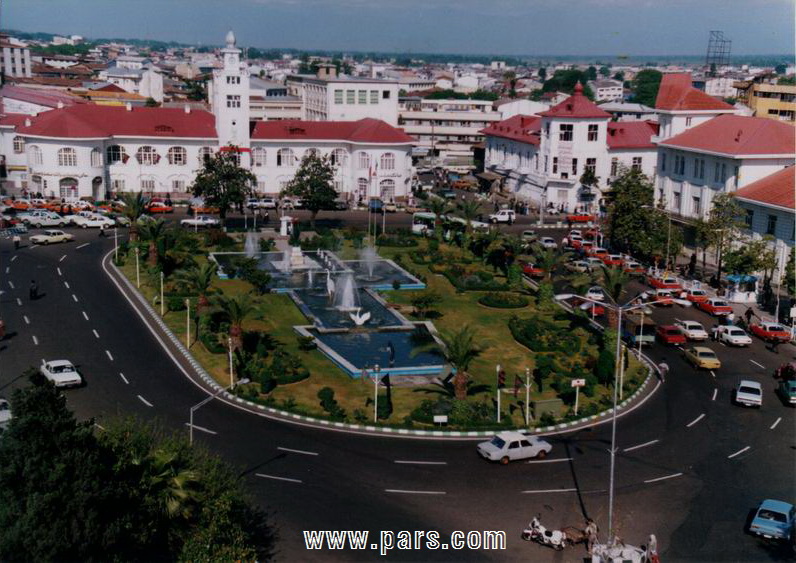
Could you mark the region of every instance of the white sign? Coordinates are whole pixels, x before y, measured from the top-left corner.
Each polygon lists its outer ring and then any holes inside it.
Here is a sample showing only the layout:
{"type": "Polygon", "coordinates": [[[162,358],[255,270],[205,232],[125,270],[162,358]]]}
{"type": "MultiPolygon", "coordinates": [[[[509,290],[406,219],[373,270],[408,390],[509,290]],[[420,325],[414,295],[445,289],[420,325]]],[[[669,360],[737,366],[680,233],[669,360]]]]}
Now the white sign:
{"type": "Polygon", "coordinates": [[[790,318],[796,318],[796,307],[792,307],[790,310],[790,318]]]}
{"type": "Polygon", "coordinates": [[[583,379],[574,379],[572,380],[571,381],[571,387],[576,388],[585,386],[587,380],[583,379]]]}
{"type": "Polygon", "coordinates": [[[448,422],[448,416],[446,415],[433,415],[433,420],[435,424],[447,424],[448,422]]]}

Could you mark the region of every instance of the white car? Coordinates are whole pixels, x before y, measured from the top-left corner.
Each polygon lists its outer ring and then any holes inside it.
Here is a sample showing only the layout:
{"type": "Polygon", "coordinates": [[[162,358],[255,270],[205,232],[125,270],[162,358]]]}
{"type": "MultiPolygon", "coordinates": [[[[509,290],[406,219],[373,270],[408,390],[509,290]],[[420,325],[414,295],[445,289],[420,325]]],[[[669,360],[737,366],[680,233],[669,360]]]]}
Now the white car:
{"type": "Polygon", "coordinates": [[[605,265],[603,261],[596,257],[588,257],[583,261],[588,264],[589,270],[594,271],[598,271],[605,265]]]}
{"type": "Polygon", "coordinates": [[[760,383],[750,380],[741,380],[736,387],[734,391],[734,399],[735,403],[743,406],[762,407],[762,387],[760,383]]]}
{"type": "Polygon", "coordinates": [[[703,341],[707,340],[709,336],[702,325],[698,321],[684,320],[678,320],[673,324],[683,332],[688,340],[697,341],[703,341]]]}
{"type": "Polygon", "coordinates": [[[570,263],[566,266],[568,270],[575,272],[582,273],[586,272],[590,270],[590,264],[583,260],[578,260],[570,263]]]}
{"type": "Polygon", "coordinates": [[[278,203],[276,199],[272,197],[265,197],[260,200],[260,207],[266,209],[277,209],[278,203]]]}
{"type": "Polygon", "coordinates": [[[499,461],[504,465],[516,460],[531,458],[544,458],[552,449],[552,445],[539,437],[526,435],[518,432],[507,431],[498,433],[490,441],[479,443],[477,447],[478,453],[484,458],[491,461],[499,461]]]}
{"type": "Polygon", "coordinates": [[[497,213],[489,215],[489,221],[492,223],[512,223],[516,221],[516,215],[513,210],[505,209],[500,209],[497,213]]]}
{"type": "Polygon", "coordinates": [[[195,227],[214,227],[219,225],[220,223],[219,219],[212,216],[200,215],[195,217],[181,220],[180,223],[182,226],[195,227]]]}
{"type": "Polygon", "coordinates": [[[525,242],[534,242],[537,240],[538,236],[535,230],[524,230],[521,234],[521,239],[525,242]]]}
{"type": "Polygon", "coordinates": [[[40,369],[41,374],[50,381],[58,388],[77,387],[82,385],[83,381],[76,367],[69,360],[54,360],[52,361],[43,363],[40,369]]]}
{"type": "Polygon", "coordinates": [[[539,242],[542,247],[548,249],[558,249],[558,244],[554,239],[550,237],[542,237],[539,242]]]}
{"type": "Polygon", "coordinates": [[[605,300],[605,294],[602,288],[597,286],[595,286],[588,289],[585,295],[587,298],[599,301],[605,300]]]}
{"type": "Polygon", "coordinates": [[[46,245],[55,243],[70,242],[74,240],[74,236],[63,231],[59,230],[46,230],[44,233],[31,236],[29,240],[31,243],[36,244],[46,245]]]}
{"type": "Polygon", "coordinates": [[[37,209],[25,213],[19,214],[17,218],[30,227],[38,228],[55,226],[62,227],[66,225],[66,220],[58,214],[45,210],[37,209]]]}
{"type": "Polygon", "coordinates": [[[0,430],[5,429],[8,425],[13,417],[12,414],[9,402],[1,397],[0,399],[0,430]]]}
{"type": "Polygon", "coordinates": [[[751,345],[752,341],[751,337],[742,329],[736,326],[726,326],[725,325],[717,327],[717,337],[718,341],[729,345],[738,346],[746,346],[751,345]]]}
{"type": "Polygon", "coordinates": [[[85,229],[88,228],[111,228],[115,226],[115,221],[111,218],[94,213],[89,216],[85,217],[75,223],[78,226],[85,229]]]}

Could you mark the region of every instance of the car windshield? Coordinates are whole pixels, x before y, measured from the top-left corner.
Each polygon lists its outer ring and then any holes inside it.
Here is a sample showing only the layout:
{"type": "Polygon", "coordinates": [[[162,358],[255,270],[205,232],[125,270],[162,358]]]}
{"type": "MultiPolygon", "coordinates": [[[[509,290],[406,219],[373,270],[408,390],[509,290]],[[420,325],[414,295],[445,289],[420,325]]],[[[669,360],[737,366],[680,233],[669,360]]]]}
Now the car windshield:
{"type": "Polygon", "coordinates": [[[742,386],[739,388],[739,392],[742,393],[753,395],[760,395],[761,393],[760,389],[754,387],[742,386]]]}
{"type": "Polygon", "coordinates": [[[758,518],[766,520],[769,520],[780,523],[787,523],[787,516],[783,513],[778,512],[771,510],[765,509],[761,509],[758,513],[758,518]]]}
{"type": "Polygon", "coordinates": [[[784,327],[780,325],[769,325],[767,330],[774,332],[781,332],[785,331],[784,327]]]}
{"type": "Polygon", "coordinates": [[[740,329],[731,329],[728,331],[730,335],[735,336],[744,336],[746,335],[744,331],[740,329]]]}
{"type": "Polygon", "coordinates": [[[678,329],[667,329],[666,332],[669,335],[679,335],[680,333],[678,329]]]}
{"type": "Polygon", "coordinates": [[[51,368],[52,373],[70,373],[74,371],[74,367],[70,365],[56,365],[51,368]]]}
{"type": "Polygon", "coordinates": [[[706,358],[714,358],[716,357],[714,352],[707,350],[709,351],[699,351],[698,353],[699,357],[706,358]]]}
{"type": "Polygon", "coordinates": [[[713,302],[714,307],[715,306],[728,306],[726,302],[717,300],[713,302]]]}
{"type": "Polygon", "coordinates": [[[702,290],[692,290],[691,293],[694,296],[701,296],[705,295],[705,292],[702,290]]]}
{"type": "Polygon", "coordinates": [[[503,449],[505,445],[505,441],[496,435],[490,442],[492,445],[499,449],[503,449]]]}

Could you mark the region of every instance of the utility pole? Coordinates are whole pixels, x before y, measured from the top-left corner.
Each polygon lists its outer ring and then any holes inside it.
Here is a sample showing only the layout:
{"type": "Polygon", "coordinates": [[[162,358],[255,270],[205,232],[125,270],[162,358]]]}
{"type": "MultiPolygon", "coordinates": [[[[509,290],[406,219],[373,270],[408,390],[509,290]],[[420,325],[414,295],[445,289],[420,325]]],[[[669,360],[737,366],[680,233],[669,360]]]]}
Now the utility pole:
{"type": "Polygon", "coordinates": [[[375,376],[374,379],[374,423],[378,422],[378,387],[379,381],[380,367],[377,363],[374,367],[375,376]]]}
{"type": "Polygon", "coordinates": [[[185,301],[186,307],[186,348],[190,349],[190,299],[186,297],[185,301]]]}
{"type": "Polygon", "coordinates": [[[527,428],[529,425],[529,404],[530,386],[531,388],[530,379],[530,369],[526,367],[525,374],[526,378],[525,385],[526,392],[525,401],[526,405],[525,414],[525,424],[527,428]]]}

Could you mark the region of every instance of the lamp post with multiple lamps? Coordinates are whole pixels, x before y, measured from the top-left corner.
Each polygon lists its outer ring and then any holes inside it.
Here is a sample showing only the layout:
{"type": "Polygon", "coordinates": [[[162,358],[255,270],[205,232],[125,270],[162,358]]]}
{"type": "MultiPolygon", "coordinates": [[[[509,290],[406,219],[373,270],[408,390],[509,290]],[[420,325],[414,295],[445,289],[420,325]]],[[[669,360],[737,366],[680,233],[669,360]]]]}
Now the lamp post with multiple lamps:
{"type": "MultiPolygon", "coordinates": [[[[191,407],[189,413],[189,443],[193,445],[194,414],[197,410],[217,397],[224,392],[234,388],[234,383],[226,388],[221,388],[213,394],[207,397],[197,404],[191,407]]],[[[241,379],[237,384],[245,384],[249,383],[249,379],[241,379]]]]}

